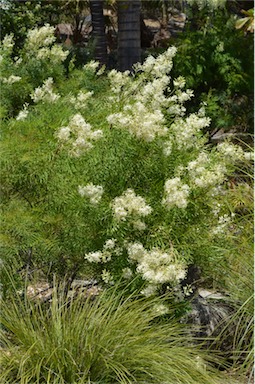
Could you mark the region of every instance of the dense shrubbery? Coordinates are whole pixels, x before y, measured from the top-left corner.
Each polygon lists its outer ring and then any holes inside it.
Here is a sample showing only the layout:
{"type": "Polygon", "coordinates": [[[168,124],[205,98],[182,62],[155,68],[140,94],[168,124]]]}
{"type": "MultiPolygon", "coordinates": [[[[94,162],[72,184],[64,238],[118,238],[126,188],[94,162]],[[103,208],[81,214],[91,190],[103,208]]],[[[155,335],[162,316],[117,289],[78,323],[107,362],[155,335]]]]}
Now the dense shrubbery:
{"type": "MultiPolygon", "coordinates": [[[[30,271],[40,268],[50,279],[53,274],[72,280],[76,276],[94,276],[108,288],[122,278],[130,289],[147,296],[169,291],[177,301],[183,300],[191,287],[181,287],[189,265],[194,263],[202,267],[204,276],[221,279],[219,285],[227,287],[229,280],[224,274],[229,265],[229,255],[238,243],[238,220],[235,216],[233,205],[224,203],[228,192],[227,178],[235,171],[235,167],[249,164],[251,153],[226,141],[212,148],[202,131],[210,125],[203,106],[195,113],[187,114],[185,105],[193,96],[193,92],[185,87],[185,79],[181,76],[171,79],[170,75],[176,50],[173,46],[156,58],[148,57],[143,65],[137,64],[133,73],[112,71],[106,73],[93,61],[80,70],[70,68],[69,79],[63,77],[65,53],[54,41],[52,29],[47,26],[30,32],[21,54],[23,61],[11,59],[12,39],[6,36],[2,48],[2,79],[5,95],[3,108],[5,119],[2,125],[1,193],[2,201],[2,261],[6,266],[16,260],[30,271]],[[33,41],[34,57],[28,57],[27,48],[33,41]],[[49,57],[56,62],[54,66],[48,64],[49,57]]],[[[162,313],[170,309],[161,307],[162,313]]]]}
{"type": "MultiPolygon", "coordinates": [[[[202,109],[185,117],[184,103],[193,96],[193,92],[185,89],[185,80],[180,77],[171,82],[169,77],[176,48],[170,48],[156,59],[149,57],[142,66],[138,64],[133,75],[112,71],[101,80],[96,63],[87,64],[82,71],[73,72],[70,79],[53,91],[53,78],[45,79],[44,84],[32,91],[30,96],[37,105],[28,107],[3,126],[3,151],[2,176],[4,209],[3,226],[8,241],[3,244],[7,253],[25,255],[32,248],[33,260],[51,265],[52,272],[74,275],[88,264],[108,282],[138,273],[152,291],[167,283],[176,285],[184,278],[187,265],[195,261],[201,264],[217,258],[213,244],[225,242],[232,219],[230,210],[220,205],[221,195],[227,175],[233,171],[235,162],[245,161],[245,153],[238,147],[225,142],[211,149],[201,131],[211,123],[202,109]]],[[[51,27],[44,27],[29,33],[24,51],[31,42],[31,36],[35,39],[36,55],[39,68],[44,60],[44,51],[50,56],[54,51],[59,70],[65,54],[58,46],[42,47],[44,41],[47,45],[54,42],[51,27]]]]}
{"type": "MultiPolygon", "coordinates": [[[[207,105],[205,106],[206,112],[212,119],[212,125],[210,130],[223,128],[227,131],[232,128],[238,132],[247,132],[252,134],[253,130],[253,78],[254,74],[253,63],[253,35],[236,29],[236,17],[225,10],[216,10],[213,12],[205,9],[203,14],[199,13],[196,15],[199,19],[195,30],[187,28],[187,31],[179,36],[175,43],[178,48],[178,53],[175,60],[174,75],[181,73],[186,79],[187,85],[193,89],[197,97],[193,104],[197,107],[198,102],[204,101],[207,105]]],[[[192,23],[195,15],[192,16],[191,23],[192,23]]]]}

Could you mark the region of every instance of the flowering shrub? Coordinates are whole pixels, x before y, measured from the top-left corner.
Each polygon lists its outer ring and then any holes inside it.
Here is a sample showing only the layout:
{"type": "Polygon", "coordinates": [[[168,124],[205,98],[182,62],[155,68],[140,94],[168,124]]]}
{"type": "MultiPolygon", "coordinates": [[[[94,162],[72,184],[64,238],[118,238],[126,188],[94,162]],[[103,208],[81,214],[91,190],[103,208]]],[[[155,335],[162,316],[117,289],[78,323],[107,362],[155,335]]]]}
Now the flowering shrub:
{"type": "MultiPolygon", "coordinates": [[[[222,256],[217,251],[215,245],[225,244],[234,219],[227,207],[221,204],[221,197],[226,187],[225,182],[235,167],[235,162],[243,162],[247,156],[239,147],[227,142],[212,148],[206,144],[207,139],[201,131],[210,124],[202,106],[197,113],[186,114],[185,102],[193,96],[193,92],[185,87],[185,78],[171,79],[170,74],[176,49],[172,47],[156,58],[148,57],[143,64],[136,64],[134,73],[111,71],[105,76],[102,70],[97,71],[97,63],[88,64],[80,71],[72,73],[69,80],[59,84],[54,83],[49,75],[39,87],[30,92],[36,104],[33,108],[25,104],[15,120],[11,118],[4,126],[3,150],[6,155],[2,161],[3,207],[4,254],[20,255],[26,263],[28,251],[33,254],[33,262],[72,278],[78,273],[93,274],[107,284],[111,285],[121,278],[128,280],[135,277],[133,284],[146,296],[155,294],[165,287],[173,289],[180,298],[180,284],[185,277],[189,263],[195,262],[203,266],[222,256]]],[[[40,33],[38,29],[27,39],[38,41],[36,53],[54,41],[48,37],[45,29],[40,33]]]]}
{"type": "MultiPolygon", "coordinates": [[[[135,161],[143,168],[133,180],[125,180],[129,188],[125,189],[110,202],[113,216],[113,227],[110,233],[117,241],[118,252],[112,256],[106,256],[105,251],[96,250],[86,255],[85,259],[98,265],[102,263],[102,278],[108,271],[107,279],[112,281],[120,275],[120,264],[122,268],[122,277],[139,275],[145,283],[143,294],[155,293],[160,286],[165,283],[175,286],[185,278],[185,271],[190,257],[196,258],[197,246],[192,244],[194,238],[203,235],[213,243],[220,236],[224,237],[232,221],[231,214],[224,212],[225,208],[221,207],[216,216],[214,208],[215,200],[220,199],[220,189],[236,161],[245,161],[245,155],[241,148],[230,143],[223,143],[212,149],[205,145],[206,137],[202,135],[202,129],[210,125],[210,119],[205,117],[203,107],[197,112],[186,116],[184,103],[193,96],[192,90],[184,90],[185,80],[181,77],[172,81],[169,75],[176,50],[171,47],[156,59],[149,56],[143,65],[137,64],[132,77],[128,72],[120,73],[114,70],[108,74],[112,93],[109,98],[113,112],[106,119],[114,131],[121,133],[126,131],[133,145],[139,147],[135,161]],[[146,161],[151,165],[152,158],[157,162],[157,169],[154,165],[148,180],[141,177],[143,171],[148,172],[146,161]],[[155,160],[155,152],[159,156],[155,160]],[[149,246],[148,251],[144,246],[149,246]]],[[[102,188],[107,189],[107,184],[102,184],[102,188]]],[[[127,155],[127,149],[122,155],[127,155]]]]}
{"type": "Polygon", "coordinates": [[[40,28],[36,28],[28,31],[27,37],[23,48],[20,52],[19,57],[12,57],[13,53],[14,43],[12,34],[5,36],[1,44],[0,49],[1,90],[2,94],[1,100],[2,104],[2,114],[14,115],[20,109],[25,102],[38,101],[38,97],[44,97],[48,96],[48,101],[52,101],[53,94],[50,90],[54,80],[60,79],[64,73],[63,63],[67,57],[69,51],[64,51],[60,45],[55,44],[56,39],[54,35],[55,28],[47,24],[40,28]]]}

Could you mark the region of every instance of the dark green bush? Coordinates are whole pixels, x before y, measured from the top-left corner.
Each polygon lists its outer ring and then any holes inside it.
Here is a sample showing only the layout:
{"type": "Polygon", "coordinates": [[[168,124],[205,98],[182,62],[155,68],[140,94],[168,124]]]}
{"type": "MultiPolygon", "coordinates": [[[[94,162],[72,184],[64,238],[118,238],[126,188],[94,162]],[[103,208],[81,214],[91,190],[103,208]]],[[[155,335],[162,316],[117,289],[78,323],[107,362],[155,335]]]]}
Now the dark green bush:
{"type": "Polygon", "coordinates": [[[211,132],[222,127],[226,132],[231,128],[239,132],[253,132],[253,78],[254,74],[253,61],[253,36],[235,28],[236,18],[225,10],[217,10],[208,12],[201,18],[203,22],[196,30],[187,28],[187,30],[171,42],[178,48],[173,72],[175,76],[180,73],[186,78],[187,86],[194,90],[197,96],[195,100],[191,103],[190,108],[197,107],[198,103],[202,101],[207,103],[206,109],[207,113],[212,119],[211,132]]]}

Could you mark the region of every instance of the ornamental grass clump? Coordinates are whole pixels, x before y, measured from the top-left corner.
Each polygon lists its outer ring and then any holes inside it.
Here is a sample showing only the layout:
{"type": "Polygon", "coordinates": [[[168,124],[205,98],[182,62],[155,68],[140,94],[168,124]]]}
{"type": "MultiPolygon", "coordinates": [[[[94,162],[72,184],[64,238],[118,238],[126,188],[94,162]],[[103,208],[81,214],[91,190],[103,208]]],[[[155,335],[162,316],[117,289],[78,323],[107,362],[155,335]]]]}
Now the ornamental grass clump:
{"type": "MultiPolygon", "coordinates": [[[[247,378],[247,383],[252,383],[254,376],[254,271],[254,223],[253,219],[254,201],[254,194],[252,170],[248,168],[245,175],[245,179],[234,185],[225,197],[225,203],[229,204],[236,213],[236,225],[238,225],[229,240],[230,245],[229,249],[224,249],[228,263],[227,268],[227,273],[224,280],[219,273],[219,281],[224,283],[223,288],[229,293],[234,311],[231,317],[212,345],[213,349],[223,349],[224,344],[230,345],[227,352],[224,357],[228,357],[231,368],[240,374],[245,374],[247,378]],[[229,329],[233,330],[234,336],[229,339],[229,329]]],[[[221,265],[219,266],[224,272],[225,266],[221,265]]]]}
{"type": "Polygon", "coordinates": [[[55,284],[53,288],[53,295],[50,303],[32,302],[26,296],[22,297],[17,293],[6,301],[1,301],[1,312],[0,317],[2,346],[0,361],[0,379],[2,383],[18,383],[22,384],[39,383],[84,384],[95,383],[110,384],[123,383],[143,383],[195,384],[199,383],[208,384],[217,383],[217,376],[198,347],[192,347],[182,327],[173,320],[166,325],[157,324],[158,308],[158,300],[139,299],[131,296],[124,298],[115,289],[101,293],[99,297],[91,298],[81,295],[74,299],[67,300],[60,285],[55,284]]]}

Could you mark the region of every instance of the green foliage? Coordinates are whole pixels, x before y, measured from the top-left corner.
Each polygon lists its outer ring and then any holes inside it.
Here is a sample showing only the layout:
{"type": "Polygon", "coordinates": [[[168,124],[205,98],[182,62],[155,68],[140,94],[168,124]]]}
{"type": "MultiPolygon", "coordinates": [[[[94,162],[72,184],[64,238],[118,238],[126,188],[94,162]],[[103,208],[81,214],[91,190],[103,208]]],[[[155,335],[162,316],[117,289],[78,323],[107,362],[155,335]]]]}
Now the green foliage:
{"type": "Polygon", "coordinates": [[[8,34],[13,33],[15,41],[14,56],[18,54],[20,49],[23,47],[28,30],[37,27],[41,26],[46,23],[53,25],[57,24],[62,10],[56,5],[56,2],[48,0],[18,1],[20,0],[6,0],[1,2],[1,38],[8,34]]]}
{"type": "Polygon", "coordinates": [[[1,331],[1,339],[3,344],[1,352],[1,366],[0,377],[2,382],[9,383],[18,382],[22,384],[31,383],[77,383],[84,384],[93,382],[102,383],[132,383],[136,382],[157,383],[199,383],[208,384],[217,383],[217,375],[207,362],[199,348],[190,346],[188,337],[182,327],[173,320],[168,325],[161,325],[156,323],[158,300],[148,300],[129,297],[125,299],[114,290],[104,292],[96,299],[87,298],[81,294],[78,298],[66,300],[61,285],[55,284],[53,288],[53,296],[49,305],[30,301],[26,296],[23,300],[17,293],[8,300],[1,303],[0,324],[4,327],[1,331]]]}
{"type": "Polygon", "coordinates": [[[228,263],[227,272],[224,279],[225,284],[224,287],[230,294],[231,298],[235,304],[235,312],[219,337],[217,341],[218,345],[225,342],[228,336],[228,329],[235,327],[235,335],[232,347],[232,364],[234,369],[251,377],[253,373],[254,328],[254,276],[253,272],[254,254],[253,196],[252,176],[247,175],[247,182],[235,185],[229,192],[227,196],[228,203],[236,213],[236,231],[230,239],[230,246],[226,256],[228,263]]]}
{"type": "MultiPolygon", "coordinates": [[[[87,160],[77,160],[67,157],[65,153],[61,153],[54,135],[56,131],[70,117],[74,107],[68,105],[69,94],[75,87],[96,92],[102,91],[103,81],[100,82],[100,88],[95,81],[91,82],[89,72],[86,77],[79,71],[75,71],[67,84],[64,79],[59,91],[66,92],[67,97],[59,105],[42,104],[35,108],[31,108],[27,120],[18,122],[13,119],[3,129],[3,135],[8,141],[2,140],[2,166],[7,171],[2,173],[2,200],[3,204],[2,219],[2,229],[5,234],[1,245],[5,256],[21,258],[21,262],[26,263],[27,259],[26,255],[28,249],[33,248],[32,264],[39,265],[47,271],[51,265],[53,271],[57,271],[61,276],[80,268],[84,263],[84,253],[87,247],[97,236],[97,225],[92,230],[92,223],[97,220],[93,210],[78,197],[77,189],[79,184],[86,178],[84,166],[87,160]],[[15,131],[11,147],[8,142],[15,131]]],[[[102,113],[105,117],[104,97],[103,93],[95,106],[98,116],[96,122],[102,124],[102,113]]],[[[87,111],[92,107],[89,103],[87,111]]]]}
{"type": "MultiPolygon", "coordinates": [[[[200,101],[207,102],[206,112],[212,119],[211,132],[215,129],[223,128],[227,130],[232,127],[238,131],[253,133],[253,115],[252,111],[253,95],[253,41],[252,36],[245,36],[242,32],[235,30],[235,25],[236,19],[225,10],[218,10],[201,16],[201,10],[197,15],[205,23],[195,30],[189,29],[181,35],[174,42],[178,48],[173,72],[175,76],[180,73],[186,78],[187,86],[193,88],[197,96],[194,101],[196,107],[200,101]]],[[[192,15],[191,21],[196,16],[192,15]]]]}
{"type": "MultiPolygon", "coordinates": [[[[242,333],[251,335],[251,287],[249,276],[251,261],[251,198],[243,184],[236,190],[225,181],[236,171],[236,165],[249,170],[251,153],[227,141],[211,148],[202,132],[209,124],[202,107],[198,113],[186,114],[185,101],[191,102],[192,92],[185,89],[185,78],[169,77],[175,52],[174,46],[156,58],[149,57],[143,65],[137,64],[132,74],[112,71],[105,76],[94,61],[75,71],[71,62],[68,80],[63,75],[63,52],[54,42],[50,28],[33,31],[37,44],[34,48],[34,58],[28,56],[29,38],[21,52],[22,60],[17,66],[11,57],[13,45],[11,37],[3,40],[3,85],[6,97],[2,108],[6,117],[2,124],[1,159],[1,259],[4,266],[13,265],[15,280],[12,284],[14,292],[22,286],[22,271],[42,270],[52,282],[54,273],[71,281],[77,275],[94,276],[108,287],[121,279],[126,282],[126,297],[131,290],[148,296],[168,290],[171,294],[167,303],[171,310],[173,300],[185,300],[181,285],[187,266],[194,263],[202,268],[204,277],[211,279],[214,286],[226,288],[241,303],[236,316],[242,315],[244,327],[238,324],[233,350],[235,364],[242,360],[244,369],[251,370],[251,345],[244,347],[242,333]],[[54,68],[47,64],[43,53],[54,56],[57,48],[57,62],[54,68]],[[24,100],[30,103],[18,114],[24,100]],[[39,39],[45,33],[50,40],[39,39]]],[[[3,354],[1,379],[10,383],[17,379],[22,382],[88,383],[92,380],[104,383],[142,381],[150,382],[213,383],[210,371],[193,364],[198,350],[188,348],[180,328],[172,323],[172,311],[167,318],[171,323],[166,326],[154,327],[156,312],[151,309],[157,299],[134,301],[106,293],[94,302],[80,300],[68,302],[57,286],[50,308],[34,304],[9,291],[10,280],[2,268],[3,300],[2,324],[6,328],[2,336],[7,350],[3,354]]],[[[217,111],[217,97],[212,93],[211,111],[217,111]]],[[[186,311],[187,304],[183,303],[178,312],[186,311]]],[[[222,77],[229,83],[228,75],[222,70],[222,77]]]]}
{"type": "MultiPolygon", "coordinates": [[[[165,93],[167,78],[158,63],[169,72],[171,68],[171,59],[175,52],[173,47],[167,52],[156,60],[151,58],[142,66],[136,68],[133,77],[113,71],[106,78],[96,71],[96,63],[90,63],[81,70],[71,70],[68,80],[57,75],[58,83],[37,90],[41,98],[36,104],[27,107],[27,114],[22,120],[11,118],[2,125],[1,161],[2,207],[2,259],[7,264],[14,256],[23,264],[28,263],[28,254],[32,255],[29,262],[34,267],[72,279],[79,273],[90,274],[92,268],[96,277],[101,278],[107,283],[118,280],[129,267],[129,273],[140,276],[136,288],[141,288],[148,265],[143,266],[140,260],[131,260],[132,249],[141,243],[142,249],[140,255],[146,254],[154,260],[148,276],[154,276],[154,269],[158,270],[154,292],[163,282],[176,287],[184,276],[187,265],[195,262],[207,270],[217,258],[224,261],[224,254],[218,253],[215,246],[228,247],[228,224],[217,233],[219,221],[229,214],[229,208],[224,206],[215,215],[214,208],[220,198],[220,190],[227,174],[233,172],[235,161],[244,161],[244,155],[240,148],[226,144],[213,149],[206,145],[206,138],[201,135],[201,127],[210,124],[202,111],[184,118],[184,100],[191,98],[191,93],[183,91],[183,78],[175,79],[169,97],[165,93]],[[98,133],[100,137],[89,150],[83,150],[83,137],[77,138],[81,129],[98,133]],[[124,219],[116,213],[123,212],[123,207],[114,208],[115,201],[122,198],[128,190],[133,191],[133,208],[124,208],[124,219]],[[102,197],[95,203],[81,191],[91,185],[103,191],[102,197]],[[104,252],[107,242],[114,239],[113,251],[104,252]],[[165,257],[169,272],[173,269],[172,277],[165,278],[165,257]],[[167,183],[174,183],[176,190],[168,191],[167,183]],[[106,258],[100,263],[95,257],[106,258]],[[78,98],[89,97],[85,102],[78,98]],[[155,264],[162,257],[162,264],[155,264]],[[151,68],[151,59],[155,68],[151,68]]],[[[31,78],[38,77],[35,67],[31,66],[31,78]]],[[[37,38],[49,30],[45,29],[35,31],[37,38]]],[[[27,62],[20,63],[20,71],[26,70],[27,62]]],[[[146,277],[149,286],[154,277],[146,277]]],[[[42,49],[41,44],[35,54],[42,49]]]]}

